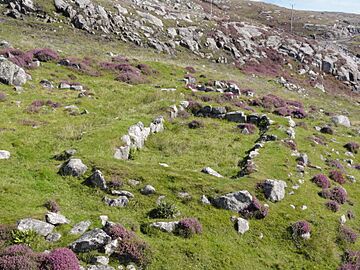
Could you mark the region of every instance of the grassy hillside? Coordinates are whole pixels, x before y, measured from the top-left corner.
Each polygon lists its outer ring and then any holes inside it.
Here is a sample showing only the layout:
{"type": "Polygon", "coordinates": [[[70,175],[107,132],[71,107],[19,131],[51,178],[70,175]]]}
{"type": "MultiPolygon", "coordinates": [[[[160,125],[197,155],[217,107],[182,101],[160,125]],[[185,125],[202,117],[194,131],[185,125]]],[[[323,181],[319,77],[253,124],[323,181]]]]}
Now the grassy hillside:
{"type": "MultiPolygon", "coordinates": [[[[6,100],[0,102],[0,149],[11,151],[12,159],[0,161],[0,223],[11,225],[21,218],[30,217],[42,219],[47,210],[42,206],[48,199],[57,200],[63,213],[72,223],[55,228],[64,235],[60,241],[52,244],[38,238],[31,246],[38,251],[66,246],[78,237],[67,234],[73,225],[82,220],[92,220],[91,228],[100,227],[99,215],[108,215],[110,220],[132,229],[150,245],[154,257],[148,269],[337,269],[345,249],[360,250],[359,240],[353,244],[339,240],[339,217],[351,210],[357,218],[348,221],[346,225],[359,233],[360,217],[360,183],[347,181],[345,185],[351,203],[345,203],[337,213],[330,212],[324,205],[326,200],[316,194],[321,190],[309,180],[320,172],[327,174],[330,170],[321,156],[340,161],[344,165],[346,173],[360,180],[360,171],[347,166],[344,160],[349,158],[343,145],[351,141],[359,142],[360,109],[354,98],[324,94],[312,88],[305,97],[284,89],[271,78],[248,76],[231,66],[217,65],[196,59],[191,55],[165,56],[115,42],[108,42],[60,24],[51,25],[28,21],[23,22],[7,19],[1,24],[0,36],[22,50],[44,47],[59,50],[62,57],[75,56],[79,58],[89,56],[96,62],[109,61],[108,52],[118,53],[131,59],[135,63],[145,63],[157,71],[146,84],[131,85],[115,81],[113,73],[99,69],[101,76],[92,76],[58,65],[54,62],[42,63],[39,68],[27,70],[33,79],[24,85],[23,93],[15,92],[11,86],[0,85],[0,92],[6,93],[6,100]],[[168,118],[168,107],[183,100],[192,100],[219,106],[227,106],[233,110],[240,110],[233,101],[221,101],[219,93],[192,93],[181,80],[186,73],[184,66],[193,65],[197,71],[194,76],[199,80],[236,80],[241,89],[253,89],[257,98],[270,93],[288,99],[301,101],[309,112],[311,106],[317,107],[306,119],[297,120],[296,137],[299,152],[307,153],[312,164],[323,169],[306,168],[304,178],[297,173],[295,158],[281,140],[287,138],[285,131],[288,120],[258,107],[252,107],[255,112],[267,114],[274,122],[267,133],[278,135],[278,141],[267,143],[255,160],[259,171],[243,178],[233,178],[239,171],[238,163],[258,138],[260,134],[244,135],[236,128],[236,124],[222,120],[206,118],[200,119],[190,115],[172,120],[168,118]],[[83,180],[90,175],[90,170],[81,179],[60,176],[57,172],[61,163],[51,157],[69,148],[75,148],[79,157],[90,168],[99,168],[108,181],[118,180],[123,183],[122,189],[130,191],[136,196],[126,208],[109,207],[102,202],[105,192],[82,185],[83,180]],[[263,220],[250,220],[250,230],[242,236],[236,232],[229,217],[237,214],[200,203],[200,195],[214,196],[245,189],[258,196],[262,203],[269,204],[269,215],[263,220]],[[202,224],[204,232],[189,239],[161,232],[142,233],[139,226],[155,221],[147,216],[148,212],[155,207],[158,195],[165,195],[167,201],[175,204],[183,217],[197,217],[202,224]],[[120,161],[113,158],[114,149],[121,144],[120,138],[130,126],[142,120],[147,126],[158,114],[166,117],[165,132],[150,136],[144,149],[135,153],[132,160],[120,161]],[[288,186],[285,199],[277,203],[268,202],[256,189],[256,184],[268,178],[285,180],[288,186]],[[325,113],[348,114],[354,126],[350,128],[334,127],[335,135],[324,135],[315,130],[314,126],[323,126],[330,123],[330,115],[325,113]],[[78,91],[44,88],[38,83],[44,79],[53,81],[55,86],[63,80],[73,80],[85,86],[93,96],[78,98],[78,91]],[[293,240],[289,227],[298,220],[308,220],[312,228],[312,239],[298,243],[293,240]],[[55,109],[44,106],[37,112],[30,111],[29,107],[36,100],[49,100],[62,104],[55,109]],[[222,174],[225,178],[216,178],[199,172],[207,165],[222,174]],[[76,104],[81,111],[87,110],[88,114],[70,115],[63,107],[76,104]],[[149,183],[156,188],[156,195],[142,196],[140,188],[149,183]],[[200,129],[188,129],[188,123],[195,119],[203,121],[204,127],[200,129]],[[316,145],[308,138],[314,135],[324,137],[325,145],[316,145]],[[142,181],[138,188],[128,185],[130,178],[142,181]],[[288,194],[300,179],[305,181],[292,195],[288,194]],[[192,199],[185,200],[178,197],[178,192],[188,192],[192,199]],[[178,88],[173,92],[160,91],[160,88],[178,88]],[[170,167],[164,168],[158,163],[166,163],[170,167]],[[300,210],[303,205],[307,206],[307,210],[300,210]],[[199,78],[203,73],[208,79],[199,78]],[[13,28],[20,29],[16,35],[13,28]]],[[[358,153],[352,158],[355,165],[360,163],[360,157],[358,153]]],[[[84,261],[94,253],[78,256],[84,261]]],[[[242,96],[237,101],[247,102],[250,98],[242,96]]],[[[119,264],[114,260],[110,263],[115,266],[119,264]]]]}

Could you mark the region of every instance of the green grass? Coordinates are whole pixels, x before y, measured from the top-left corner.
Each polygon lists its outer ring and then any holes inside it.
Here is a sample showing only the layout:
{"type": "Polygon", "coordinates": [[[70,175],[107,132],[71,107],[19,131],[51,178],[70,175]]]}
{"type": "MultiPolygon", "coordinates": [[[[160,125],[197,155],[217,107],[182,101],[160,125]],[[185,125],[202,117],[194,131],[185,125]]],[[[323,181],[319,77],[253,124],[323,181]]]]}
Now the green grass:
{"type": "MultiPolygon", "coordinates": [[[[340,257],[346,248],[359,249],[359,243],[344,246],[337,243],[338,218],[350,209],[359,217],[360,211],[357,201],[360,196],[359,182],[345,185],[353,205],[345,204],[337,214],[327,211],[324,205],[326,201],[317,195],[320,190],[310,182],[311,177],[319,171],[307,169],[302,187],[277,204],[262,200],[270,205],[270,215],[263,220],[250,220],[250,232],[240,237],[229,218],[235,213],[200,204],[199,199],[202,194],[213,196],[233,191],[246,189],[255,194],[255,184],[268,178],[284,179],[288,184],[288,192],[301,177],[295,171],[296,162],[289,149],[279,142],[286,137],[283,127],[288,124],[284,118],[269,114],[275,122],[268,133],[277,134],[280,140],[267,143],[255,160],[259,171],[248,177],[233,179],[239,170],[237,163],[254,144],[259,135],[241,135],[235,124],[215,119],[202,119],[205,128],[192,130],[186,126],[193,118],[179,118],[172,121],[167,120],[165,132],[151,136],[143,150],[135,153],[133,161],[118,161],[113,158],[114,148],[121,144],[120,137],[126,133],[129,126],[142,120],[147,126],[157,115],[165,115],[167,107],[185,99],[199,100],[204,93],[192,93],[184,88],[181,79],[186,65],[193,65],[200,71],[196,74],[206,74],[209,79],[237,80],[242,88],[253,88],[259,96],[270,93],[291,99],[301,100],[308,109],[311,104],[330,112],[339,113],[347,109],[353,122],[358,121],[359,109],[346,97],[333,98],[317,91],[309,91],[309,96],[302,97],[281,88],[268,78],[249,77],[230,67],[192,60],[184,54],[175,59],[140,49],[129,48],[114,42],[108,44],[77,31],[71,32],[66,28],[55,33],[50,30],[57,25],[42,25],[48,30],[28,36],[33,25],[28,22],[21,23],[21,35],[11,35],[10,30],[20,23],[10,20],[0,30],[1,36],[24,49],[45,46],[63,50],[63,55],[91,55],[96,59],[106,59],[105,53],[112,50],[147,63],[160,72],[145,85],[131,86],[114,81],[114,74],[103,72],[102,76],[94,77],[78,73],[52,63],[43,64],[40,68],[29,71],[33,79],[24,86],[25,93],[18,94],[8,86],[0,85],[0,91],[7,93],[7,100],[0,103],[0,149],[9,150],[12,154],[11,160],[1,161],[0,198],[0,224],[11,224],[22,218],[29,217],[43,219],[46,209],[42,206],[47,199],[55,199],[61,207],[61,213],[71,220],[71,224],[55,228],[65,236],[58,243],[50,244],[42,240],[35,243],[34,248],[40,251],[60,246],[66,246],[77,237],[66,234],[73,224],[83,220],[92,220],[92,227],[100,226],[99,215],[108,215],[111,221],[137,228],[137,233],[150,244],[154,254],[150,269],[334,269],[340,264],[340,257]],[[82,179],[57,175],[60,162],[53,160],[51,156],[73,147],[78,150],[77,155],[87,166],[100,168],[108,180],[122,179],[125,189],[134,193],[135,197],[127,207],[121,209],[107,207],[102,201],[104,192],[81,185],[82,179]],[[144,235],[139,230],[140,224],[152,222],[146,215],[155,206],[158,195],[165,195],[167,201],[175,203],[181,213],[181,217],[197,217],[203,225],[203,234],[190,239],[185,239],[169,234],[159,232],[152,235],[144,235]],[[93,98],[77,98],[77,91],[47,90],[38,85],[40,80],[49,79],[56,83],[69,78],[70,74],[95,94],[93,98]],[[34,101],[39,99],[60,102],[63,106],[75,104],[82,110],[87,109],[90,114],[71,116],[61,108],[54,110],[44,110],[37,114],[28,114],[25,109],[34,101]],[[291,223],[304,218],[311,223],[313,231],[311,240],[296,246],[288,230],[291,223]],[[152,184],[157,190],[157,195],[148,197],[140,194],[139,189],[146,184],[152,184]],[[220,179],[203,174],[199,171],[208,165],[226,177],[220,179]],[[189,192],[194,199],[184,202],[176,196],[179,191],[189,192]],[[141,186],[134,188],[126,184],[129,179],[141,179],[141,186]],[[161,92],[157,87],[178,87],[175,93],[161,92]],[[25,124],[30,121],[35,121],[39,127],[35,128],[25,124]],[[168,163],[170,168],[161,167],[159,163],[168,163]],[[300,210],[301,205],[308,205],[308,210],[300,210]],[[296,205],[296,210],[291,209],[290,204],[296,205]],[[262,232],[264,239],[258,238],[262,232]],[[68,38],[63,42],[66,33],[68,38]]],[[[334,136],[325,135],[328,146],[314,145],[307,138],[314,134],[318,135],[313,126],[329,123],[329,117],[319,113],[314,113],[304,120],[308,128],[296,127],[298,149],[309,154],[311,163],[322,167],[325,174],[329,171],[320,156],[343,159],[347,158],[343,146],[347,141],[359,141],[359,136],[345,128],[336,127],[334,136]],[[333,147],[339,154],[332,152],[333,147]],[[333,137],[338,143],[332,142],[333,137]]],[[[347,223],[354,229],[360,228],[359,218],[347,223]]],[[[348,167],[347,172],[360,180],[360,173],[348,167]]],[[[360,158],[357,154],[353,161],[360,164],[360,158]]],[[[220,94],[208,94],[213,98],[220,94]]],[[[254,108],[261,114],[262,109],[254,108]]],[[[214,99],[210,103],[217,105],[214,99]]],[[[229,103],[222,104],[235,107],[229,103]]]]}

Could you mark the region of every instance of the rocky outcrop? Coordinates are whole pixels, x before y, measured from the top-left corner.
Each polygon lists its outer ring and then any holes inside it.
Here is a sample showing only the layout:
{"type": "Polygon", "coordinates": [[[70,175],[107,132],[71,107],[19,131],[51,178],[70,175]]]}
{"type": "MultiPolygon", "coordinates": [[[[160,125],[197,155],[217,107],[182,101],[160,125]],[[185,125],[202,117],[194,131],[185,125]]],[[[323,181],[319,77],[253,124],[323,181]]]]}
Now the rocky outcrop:
{"type": "Polygon", "coordinates": [[[281,180],[274,180],[268,179],[263,183],[263,187],[264,193],[266,198],[274,202],[281,201],[285,196],[285,189],[287,186],[286,182],[285,182],[281,180]]]}
{"type": "Polygon", "coordinates": [[[249,192],[245,190],[241,191],[226,194],[219,197],[213,199],[211,202],[215,207],[223,209],[230,210],[238,212],[248,207],[251,203],[253,198],[249,192]]]}
{"type": "Polygon", "coordinates": [[[74,252],[79,253],[85,252],[93,250],[97,250],[103,247],[111,241],[111,237],[104,232],[103,230],[96,228],[84,234],[78,239],[71,244],[70,243],[70,247],[74,252]]]}

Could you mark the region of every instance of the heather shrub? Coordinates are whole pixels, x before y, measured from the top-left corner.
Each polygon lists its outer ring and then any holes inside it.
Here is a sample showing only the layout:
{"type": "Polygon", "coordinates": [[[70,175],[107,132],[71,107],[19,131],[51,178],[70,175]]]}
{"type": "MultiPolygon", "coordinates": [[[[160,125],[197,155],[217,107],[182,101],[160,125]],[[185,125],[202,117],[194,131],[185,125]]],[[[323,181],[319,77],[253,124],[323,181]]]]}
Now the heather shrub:
{"type": "Polygon", "coordinates": [[[341,204],[344,204],[346,202],[347,198],[347,194],[345,190],[343,188],[339,187],[334,187],[331,191],[331,196],[330,198],[341,204]]]}
{"type": "Polygon", "coordinates": [[[314,183],[319,187],[323,188],[324,189],[329,188],[331,186],[330,183],[329,179],[327,178],[328,177],[322,174],[317,174],[319,175],[315,175],[312,179],[313,184],[314,183]]]}
{"type": "Polygon", "coordinates": [[[195,73],[196,73],[196,72],[195,68],[191,66],[187,66],[186,68],[185,66],[185,70],[189,73],[193,73],[191,74],[195,73]]]}
{"type": "Polygon", "coordinates": [[[67,248],[59,248],[54,250],[53,250],[48,254],[45,255],[42,264],[42,270],[63,270],[65,269],[78,270],[80,269],[79,262],[74,252],[67,248]]]}
{"type": "MultiPolygon", "coordinates": [[[[266,217],[268,213],[268,208],[261,205],[261,204],[255,196],[253,196],[253,199],[250,205],[240,211],[239,213],[243,218],[248,219],[254,218],[257,219],[262,219],[266,217]]],[[[263,188],[262,182],[257,184],[257,189],[260,190],[264,189],[263,188]]]]}
{"type": "Polygon", "coordinates": [[[138,84],[142,84],[146,82],[146,80],[140,75],[142,74],[135,73],[128,71],[127,71],[120,73],[116,78],[116,80],[122,82],[135,85],[138,84]]]}
{"type": "Polygon", "coordinates": [[[14,245],[8,247],[0,253],[0,270],[35,270],[39,269],[39,266],[37,254],[32,251],[31,248],[25,245],[14,245]]]}
{"type": "Polygon", "coordinates": [[[119,246],[117,247],[115,252],[114,255],[119,259],[120,263],[127,263],[132,262],[142,267],[145,267],[150,263],[151,259],[151,251],[149,246],[146,242],[142,240],[137,237],[134,237],[130,238],[126,238],[119,242],[119,246]]]}
{"type": "Polygon", "coordinates": [[[344,169],[343,165],[337,160],[327,160],[326,163],[329,167],[338,168],[336,169],[342,170],[344,169]]]}
{"type": "Polygon", "coordinates": [[[110,180],[107,184],[109,188],[113,188],[115,189],[120,187],[123,186],[123,182],[120,180],[116,180],[116,179],[114,180],[110,180]]]}
{"type": "Polygon", "coordinates": [[[107,234],[113,239],[119,239],[117,238],[125,239],[129,239],[135,237],[135,233],[131,231],[126,229],[123,225],[119,224],[107,224],[104,229],[107,234]]]}
{"type": "Polygon", "coordinates": [[[291,226],[294,238],[295,237],[301,237],[303,235],[307,234],[311,232],[311,229],[310,224],[306,221],[297,221],[291,226]]]}
{"type": "Polygon", "coordinates": [[[43,48],[39,49],[34,49],[32,52],[34,57],[40,61],[42,62],[46,62],[54,60],[58,60],[59,58],[59,57],[58,53],[51,49],[47,48],[43,48]]]}
{"type": "Polygon", "coordinates": [[[188,124],[189,129],[190,128],[191,129],[195,129],[204,127],[204,125],[202,121],[194,120],[192,121],[188,124]]]}
{"type": "Polygon", "coordinates": [[[335,201],[328,201],[325,205],[328,209],[334,212],[336,212],[340,209],[340,205],[335,201]]]}
{"type": "Polygon", "coordinates": [[[186,218],[181,220],[180,220],[176,228],[176,234],[185,238],[189,238],[195,235],[196,234],[201,234],[202,232],[202,226],[198,219],[194,218],[186,218]]]}
{"type": "Polygon", "coordinates": [[[249,134],[253,134],[255,133],[257,128],[256,129],[256,125],[249,123],[243,123],[245,124],[240,124],[237,126],[243,133],[245,130],[248,131],[249,134]]]}
{"type": "Polygon", "coordinates": [[[156,71],[146,64],[138,64],[136,67],[140,70],[142,74],[147,75],[151,75],[156,73],[156,71]]]}
{"type": "Polygon", "coordinates": [[[352,142],[350,142],[344,145],[344,146],[348,151],[353,153],[356,154],[357,154],[358,151],[360,147],[358,143],[352,142]]]}
{"type": "Polygon", "coordinates": [[[346,251],[342,258],[343,263],[338,270],[356,270],[360,269],[360,251],[346,251]]]}
{"type": "Polygon", "coordinates": [[[156,208],[150,211],[149,216],[152,218],[174,218],[178,213],[178,211],[175,205],[165,202],[162,201],[156,208]]]}
{"type": "Polygon", "coordinates": [[[60,210],[60,208],[56,201],[52,200],[47,200],[49,201],[46,201],[44,205],[47,209],[48,210],[51,212],[58,213],[60,210]]]}
{"type": "Polygon", "coordinates": [[[22,52],[21,50],[9,48],[10,49],[7,49],[0,51],[0,55],[2,55],[15,64],[21,67],[30,67],[32,63],[33,59],[33,54],[30,50],[30,52],[22,52]]]}
{"type": "Polygon", "coordinates": [[[187,110],[191,111],[194,114],[196,114],[201,110],[202,106],[199,102],[191,100],[189,100],[189,104],[187,108],[187,110]]]}
{"type": "Polygon", "coordinates": [[[342,172],[335,170],[334,170],[330,172],[329,177],[336,182],[340,184],[344,184],[346,181],[342,173],[342,172]]]}
{"type": "Polygon", "coordinates": [[[340,240],[350,243],[355,243],[357,239],[358,236],[357,233],[350,228],[343,225],[341,227],[340,225],[339,236],[340,240]]]}

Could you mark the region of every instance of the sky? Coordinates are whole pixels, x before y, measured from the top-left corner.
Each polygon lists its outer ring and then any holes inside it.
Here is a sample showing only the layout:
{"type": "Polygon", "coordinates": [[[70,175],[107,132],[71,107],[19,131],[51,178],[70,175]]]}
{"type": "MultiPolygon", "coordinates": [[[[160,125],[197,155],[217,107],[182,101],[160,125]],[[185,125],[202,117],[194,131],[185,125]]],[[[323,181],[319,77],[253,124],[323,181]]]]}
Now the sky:
{"type": "Polygon", "coordinates": [[[305,10],[326,11],[346,12],[351,13],[355,13],[360,14],[360,0],[254,0],[259,1],[270,3],[289,8],[293,3],[295,9],[305,10]]]}

